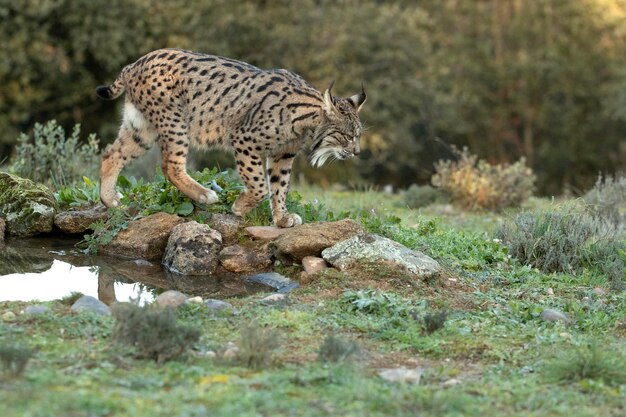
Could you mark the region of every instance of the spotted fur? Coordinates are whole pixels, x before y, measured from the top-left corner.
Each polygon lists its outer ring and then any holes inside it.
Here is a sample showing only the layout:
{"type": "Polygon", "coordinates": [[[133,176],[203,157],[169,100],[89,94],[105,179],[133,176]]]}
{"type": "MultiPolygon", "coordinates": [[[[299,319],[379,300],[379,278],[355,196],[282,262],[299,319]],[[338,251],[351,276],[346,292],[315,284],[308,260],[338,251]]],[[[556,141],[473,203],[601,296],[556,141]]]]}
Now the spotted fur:
{"type": "Polygon", "coordinates": [[[117,178],[124,165],[141,155],[158,141],[161,149],[163,174],[179,189],[198,203],[212,204],[218,200],[216,193],[193,180],[186,172],[186,160],[191,146],[201,148],[220,145],[233,149],[238,171],[246,187],[231,209],[236,215],[243,215],[256,206],[270,193],[273,221],[279,227],[290,227],[301,223],[299,216],[287,212],[285,203],[293,160],[308,138],[312,138],[310,160],[314,166],[320,166],[330,158],[343,159],[359,154],[359,139],[362,129],[358,113],[366,98],[364,91],[349,98],[334,97],[331,93],[332,85],[322,93],[296,74],[283,69],[263,70],[246,63],[227,58],[173,49],[164,49],[151,52],[123,69],[113,85],[97,87],[96,93],[101,99],[111,100],[126,92],[123,119],[116,141],[103,157],[101,172],[101,199],[108,207],[117,205],[119,197],[115,189],[117,178]]]}

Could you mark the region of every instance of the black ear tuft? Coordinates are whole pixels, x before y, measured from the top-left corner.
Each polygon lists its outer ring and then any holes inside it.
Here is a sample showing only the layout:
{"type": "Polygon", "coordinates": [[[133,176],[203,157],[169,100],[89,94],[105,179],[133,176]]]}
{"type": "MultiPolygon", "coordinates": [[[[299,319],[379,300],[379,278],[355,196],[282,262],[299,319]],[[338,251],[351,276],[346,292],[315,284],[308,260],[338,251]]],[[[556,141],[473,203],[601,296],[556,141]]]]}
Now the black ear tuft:
{"type": "Polygon", "coordinates": [[[363,82],[362,84],[362,89],[361,93],[354,95],[349,98],[349,100],[353,105],[358,112],[366,100],[367,96],[365,92],[363,82]]]}

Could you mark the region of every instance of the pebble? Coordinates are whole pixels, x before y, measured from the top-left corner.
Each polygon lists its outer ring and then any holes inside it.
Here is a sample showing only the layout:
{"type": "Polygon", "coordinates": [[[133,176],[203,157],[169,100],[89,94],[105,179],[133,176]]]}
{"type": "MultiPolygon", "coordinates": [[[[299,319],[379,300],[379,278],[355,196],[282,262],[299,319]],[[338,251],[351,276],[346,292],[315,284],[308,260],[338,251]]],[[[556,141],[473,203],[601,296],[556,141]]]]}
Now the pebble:
{"type": "Polygon", "coordinates": [[[233,306],[229,303],[222,300],[214,299],[207,299],[204,303],[207,308],[213,311],[232,310],[233,306]]]}
{"type": "Polygon", "coordinates": [[[607,293],[607,292],[604,288],[600,287],[595,287],[592,292],[595,295],[606,295],[607,293]]]}
{"type": "Polygon", "coordinates": [[[541,313],[541,317],[544,321],[553,322],[561,321],[567,324],[571,322],[570,318],[564,313],[557,310],[549,309],[544,309],[541,313]]]}
{"type": "Polygon", "coordinates": [[[305,256],[302,260],[302,264],[306,273],[309,274],[314,274],[322,271],[328,267],[327,263],[323,258],[312,256],[305,256]]]}
{"type": "Polygon", "coordinates": [[[226,346],[226,349],[223,355],[224,358],[234,358],[238,355],[239,349],[236,345],[236,344],[232,342],[228,342],[226,346]]]}
{"type": "Polygon", "coordinates": [[[272,304],[284,301],[288,297],[284,294],[280,293],[276,293],[265,297],[259,301],[265,304],[272,304]]]}
{"type": "Polygon", "coordinates": [[[10,321],[14,320],[16,316],[13,312],[9,311],[8,311],[4,313],[3,312],[2,319],[5,321],[10,321]]]}
{"type": "Polygon", "coordinates": [[[187,296],[179,291],[173,290],[169,290],[164,292],[157,297],[155,301],[158,307],[163,308],[176,308],[183,304],[187,300],[187,296]]]}
{"type": "Polygon", "coordinates": [[[463,382],[460,380],[455,378],[451,378],[451,379],[445,381],[440,385],[444,388],[447,388],[459,385],[463,382]]]}
{"type": "Polygon", "coordinates": [[[547,295],[552,296],[554,296],[554,290],[552,288],[548,288],[546,292],[547,292],[547,295]]]}
{"type": "Polygon", "coordinates": [[[99,315],[111,315],[111,311],[109,307],[105,304],[96,298],[91,296],[82,296],[70,307],[71,311],[78,313],[88,312],[93,313],[99,315]]]}
{"type": "Polygon", "coordinates": [[[198,296],[194,296],[196,297],[192,297],[186,300],[186,303],[190,303],[201,304],[203,303],[203,301],[202,297],[198,296]]]}
{"type": "Polygon", "coordinates": [[[50,308],[48,306],[40,304],[28,306],[23,310],[22,314],[34,316],[32,315],[40,315],[45,314],[50,312],[50,308]]]}
{"type": "Polygon", "coordinates": [[[378,370],[378,375],[383,379],[392,382],[412,383],[416,385],[420,383],[420,381],[423,371],[421,368],[408,369],[403,367],[399,368],[383,369],[378,370]]]}

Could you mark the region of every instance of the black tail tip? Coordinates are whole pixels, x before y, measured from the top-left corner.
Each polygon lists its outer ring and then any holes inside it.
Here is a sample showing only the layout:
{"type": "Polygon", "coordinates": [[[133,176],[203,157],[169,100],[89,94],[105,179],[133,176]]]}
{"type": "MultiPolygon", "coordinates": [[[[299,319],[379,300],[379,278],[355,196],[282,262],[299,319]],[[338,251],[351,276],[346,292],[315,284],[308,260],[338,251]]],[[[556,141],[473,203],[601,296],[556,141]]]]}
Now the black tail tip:
{"type": "Polygon", "coordinates": [[[111,91],[109,86],[102,85],[97,87],[96,88],[96,94],[100,99],[107,100],[111,100],[111,91]]]}

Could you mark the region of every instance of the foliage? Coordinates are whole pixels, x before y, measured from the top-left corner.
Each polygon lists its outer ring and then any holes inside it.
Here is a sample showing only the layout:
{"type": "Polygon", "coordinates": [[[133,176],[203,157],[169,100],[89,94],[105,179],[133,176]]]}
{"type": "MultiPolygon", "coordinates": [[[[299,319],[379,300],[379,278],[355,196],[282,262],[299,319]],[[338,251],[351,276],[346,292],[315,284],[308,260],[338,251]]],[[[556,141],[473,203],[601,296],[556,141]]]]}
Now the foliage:
{"type": "Polygon", "coordinates": [[[147,306],[142,307],[129,303],[117,303],[112,310],[116,323],[111,337],[114,341],[134,348],[138,358],[145,358],[152,359],[159,363],[178,357],[199,340],[200,333],[198,329],[178,323],[174,312],[170,309],[160,309],[147,306]]]}
{"type": "Polygon", "coordinates": [[[18,377],[23,374],[29,361],[33,356],[35,352],[34,350],[25,346],[9,344],[0,344],[0,363],[2,363],[4,372],[11,377],[18,377]]]}
{"type": "Polygon", "coordinates": [[[361,352],[359,345],[355,342],[333,334],[328,334],[324,339],[318,351],[318,360],[324,363],[348,361],[361,352]]]}
{"type": "Polygon", "coordinates": [[[60,206],[67,206],[74,207],[93,204],[100,201],[100,190],[99,183],[93,181],[89,178],[83,175],[83,184],[74,186],[75,187],[62,186],[59,190],[54,193],[55,199],[60,206]]]}
{"type": "Polygon", "coordinates": [[[603,180],[602,176],[599,176],[594,187],[585,194],[584,200],[590,207],[592,212],[606,219],[612,223],[617,227],[622,227],[626,221],[626,177],[622,176],[615,178],[611,176],[606,176],[603,180]]]}
{"type": "Polygon", "coordinates": [[[618,386],[626,383],[626,358],[622,353],[609,350],[604,346],[600,346],[594,341],[564,353],[560,353],[557,358],[547,364],[545,371],[548,377],[562,383],[570,383],[577,382],[582,383],[588,380],[601,381],[605,384],[611,386],[618,386]]]}
{"type": "Polygon", "coordinates": [[[427,334],[431,334],[440,329],[443,328],[448,317],[448,312],[444,310],[428,313],[423,316],[423,320],[424,332],[427,334]]]}
{"type": "Polygon", "coordinates": [[[57,189],[75,185],[82,179],[86,177],[94,177],[98,175],[100,160],[100,153],[98,143],[95,134],[90,134],[85,143],[80,144],[80,125],[75,125],[70,136],[66,136],[66,132],[54,119],[43,125],[37,123],[34,128],[32,141],[29,136],[23,133],[18,138],[15,156],[10,167],[11,171],[18,175],[53,187],[57,189]]]}
{"type": "Polygon", "coordinates": [[[257,369],[267,368],[275,363],[275,352],[280,346],[280,337],[277,332],[269,328],[260,327],[258,323],[255,322],[245,325],[241,328],[237,355],[237,361],[248,368],[257,369]]]}
{"type": "Polygon", "coordinates": [[[427,185],[421,186],[413,183],[404,193],[404,203],[410,208],[420,208],[432,204],[446,201],[446,195],[439,190],[427,185]]]}
{"type": "Polygon", "coordinates": [[[452,201],[466,209],[474,210],[483,209],[497,211],[507,207],[517,207],[531,196],[535,177],[530,168],[526,167],[524,158],[513,164],[502,164],[492,165],[484,160],[478,160],[477,156],[470,154],[469,149],[465,148],[461,152],[457,151],[458,161],[442,160],[435,164],[436,173],[432,177],[432,184],[447,193],[452,201]]]}
{"type": "Polygon", "coordinates": [[[616,236],[615,229],[607,224],[603,219],[592,216],[574,204],[565,204],[546,210],[520,213],[513,219],[500,225],[496,233],[496,238],[501,240],[509,249],[509,253],[523,264],[535,267],[545,272],[564,272],[574,274],[585,267],[598,268],[602,270],[612,270],[612,274],[618,274],[616,280],[624,280],[624,264],[619,258],[619,251],[623,249],[623,243],[616,236]]]}

